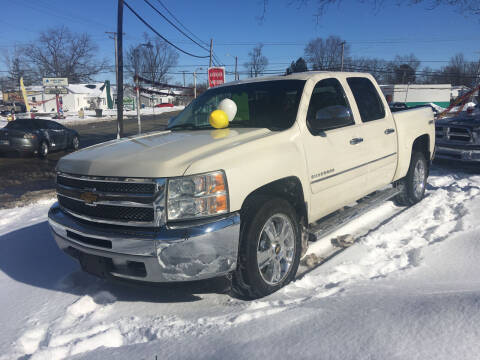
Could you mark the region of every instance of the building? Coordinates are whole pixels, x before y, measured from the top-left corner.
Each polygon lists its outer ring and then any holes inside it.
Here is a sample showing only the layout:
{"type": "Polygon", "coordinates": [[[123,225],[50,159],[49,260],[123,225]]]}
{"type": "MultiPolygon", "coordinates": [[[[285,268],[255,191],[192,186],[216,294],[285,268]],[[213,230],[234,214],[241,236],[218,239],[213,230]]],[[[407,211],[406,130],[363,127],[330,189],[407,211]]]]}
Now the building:
{"type": "Polygon", "coordinates": [[[395,85],[379,85],[386,98],[388,103],[398,102],[405,103],[409,107],[431,103],[432,103],[445,108],[449,106],[451,97],[452,88],[451,84],[399,84],[395,85]]]}

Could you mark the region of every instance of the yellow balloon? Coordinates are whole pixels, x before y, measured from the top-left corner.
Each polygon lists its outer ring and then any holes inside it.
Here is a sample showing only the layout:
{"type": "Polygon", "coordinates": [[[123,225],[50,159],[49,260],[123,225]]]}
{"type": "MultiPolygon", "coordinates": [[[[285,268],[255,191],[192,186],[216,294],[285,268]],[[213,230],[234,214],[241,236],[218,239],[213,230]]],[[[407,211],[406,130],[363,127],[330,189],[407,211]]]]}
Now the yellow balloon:
{"type": "Polygon", "coordinates": [[[209,117],[209,121],[212,127],[219,129],[225,128],[227,127],[229,123],[228,116],[225,111],[221,110],[216,110],[212,111],[209,117]]]}

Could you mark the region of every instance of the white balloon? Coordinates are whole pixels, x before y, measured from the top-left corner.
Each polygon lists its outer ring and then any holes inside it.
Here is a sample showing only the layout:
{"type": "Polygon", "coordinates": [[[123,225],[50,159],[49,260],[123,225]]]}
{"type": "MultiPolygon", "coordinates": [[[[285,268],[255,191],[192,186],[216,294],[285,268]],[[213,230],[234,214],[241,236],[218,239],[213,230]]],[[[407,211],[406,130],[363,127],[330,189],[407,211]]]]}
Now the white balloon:
{"type": "Polygon", "coordinates": [[[237,112],[237,106],[235,102],[233,100],[226,98],[221,101],[218,106],[217,109],[222,110],[227,114],[228,118],[229,121],[233,121],[234,118],[237,112]]]}

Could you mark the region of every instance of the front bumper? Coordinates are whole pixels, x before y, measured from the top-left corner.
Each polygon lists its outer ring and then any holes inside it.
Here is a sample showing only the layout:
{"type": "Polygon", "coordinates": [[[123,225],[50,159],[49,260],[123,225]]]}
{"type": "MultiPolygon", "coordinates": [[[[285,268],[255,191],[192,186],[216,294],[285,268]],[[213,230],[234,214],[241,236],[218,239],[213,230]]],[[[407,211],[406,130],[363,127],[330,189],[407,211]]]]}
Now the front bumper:
{"type": "Polygon", "coordinates": [[[466,162],[480,162],[480,150],[476,149],[471,149],[459,148],[443,146],[436,146],[435,153],[435,158],[438,159],[454,160],[466,162]]]}
{"type": "Polygon", "coordinates": [[[237,260],[240,225],[240,217],[238,213],[229,214],[224,217],[204,222],[173,227],[165,226],[155,229],[136,228],[104,225],[80,220],[66,213],[55,203],[49,211],[49,223],[55,240],[60,248],[68,254],[78,259],[84,270],[99,275],[151,282],[173,282],[199,280],[224,275],[235,269],[237,260]]]}

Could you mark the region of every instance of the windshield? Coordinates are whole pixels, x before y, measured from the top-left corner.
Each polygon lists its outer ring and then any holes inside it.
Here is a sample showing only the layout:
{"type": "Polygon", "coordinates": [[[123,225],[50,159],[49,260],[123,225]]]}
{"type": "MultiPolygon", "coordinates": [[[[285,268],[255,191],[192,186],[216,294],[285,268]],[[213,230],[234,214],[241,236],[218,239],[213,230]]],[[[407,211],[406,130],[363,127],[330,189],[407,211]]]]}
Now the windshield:
{"type": "Polygon", "coordinates": [[[272,130],[282,130],[290,128],[295,121],[300,100],[305,82],[304,80],[279,80],[273,81],[257,82],[226,86],[210,89],[196,99],[170,123],[167,129],[187,129],[192,130],[210,128],[209,116],[212,111],[216,110],[219,103],[226,98],[233,100],[237,106],[237,111],[236,115],[229,125],[230,127],[259,128],[268,128],[272,130]]]}

